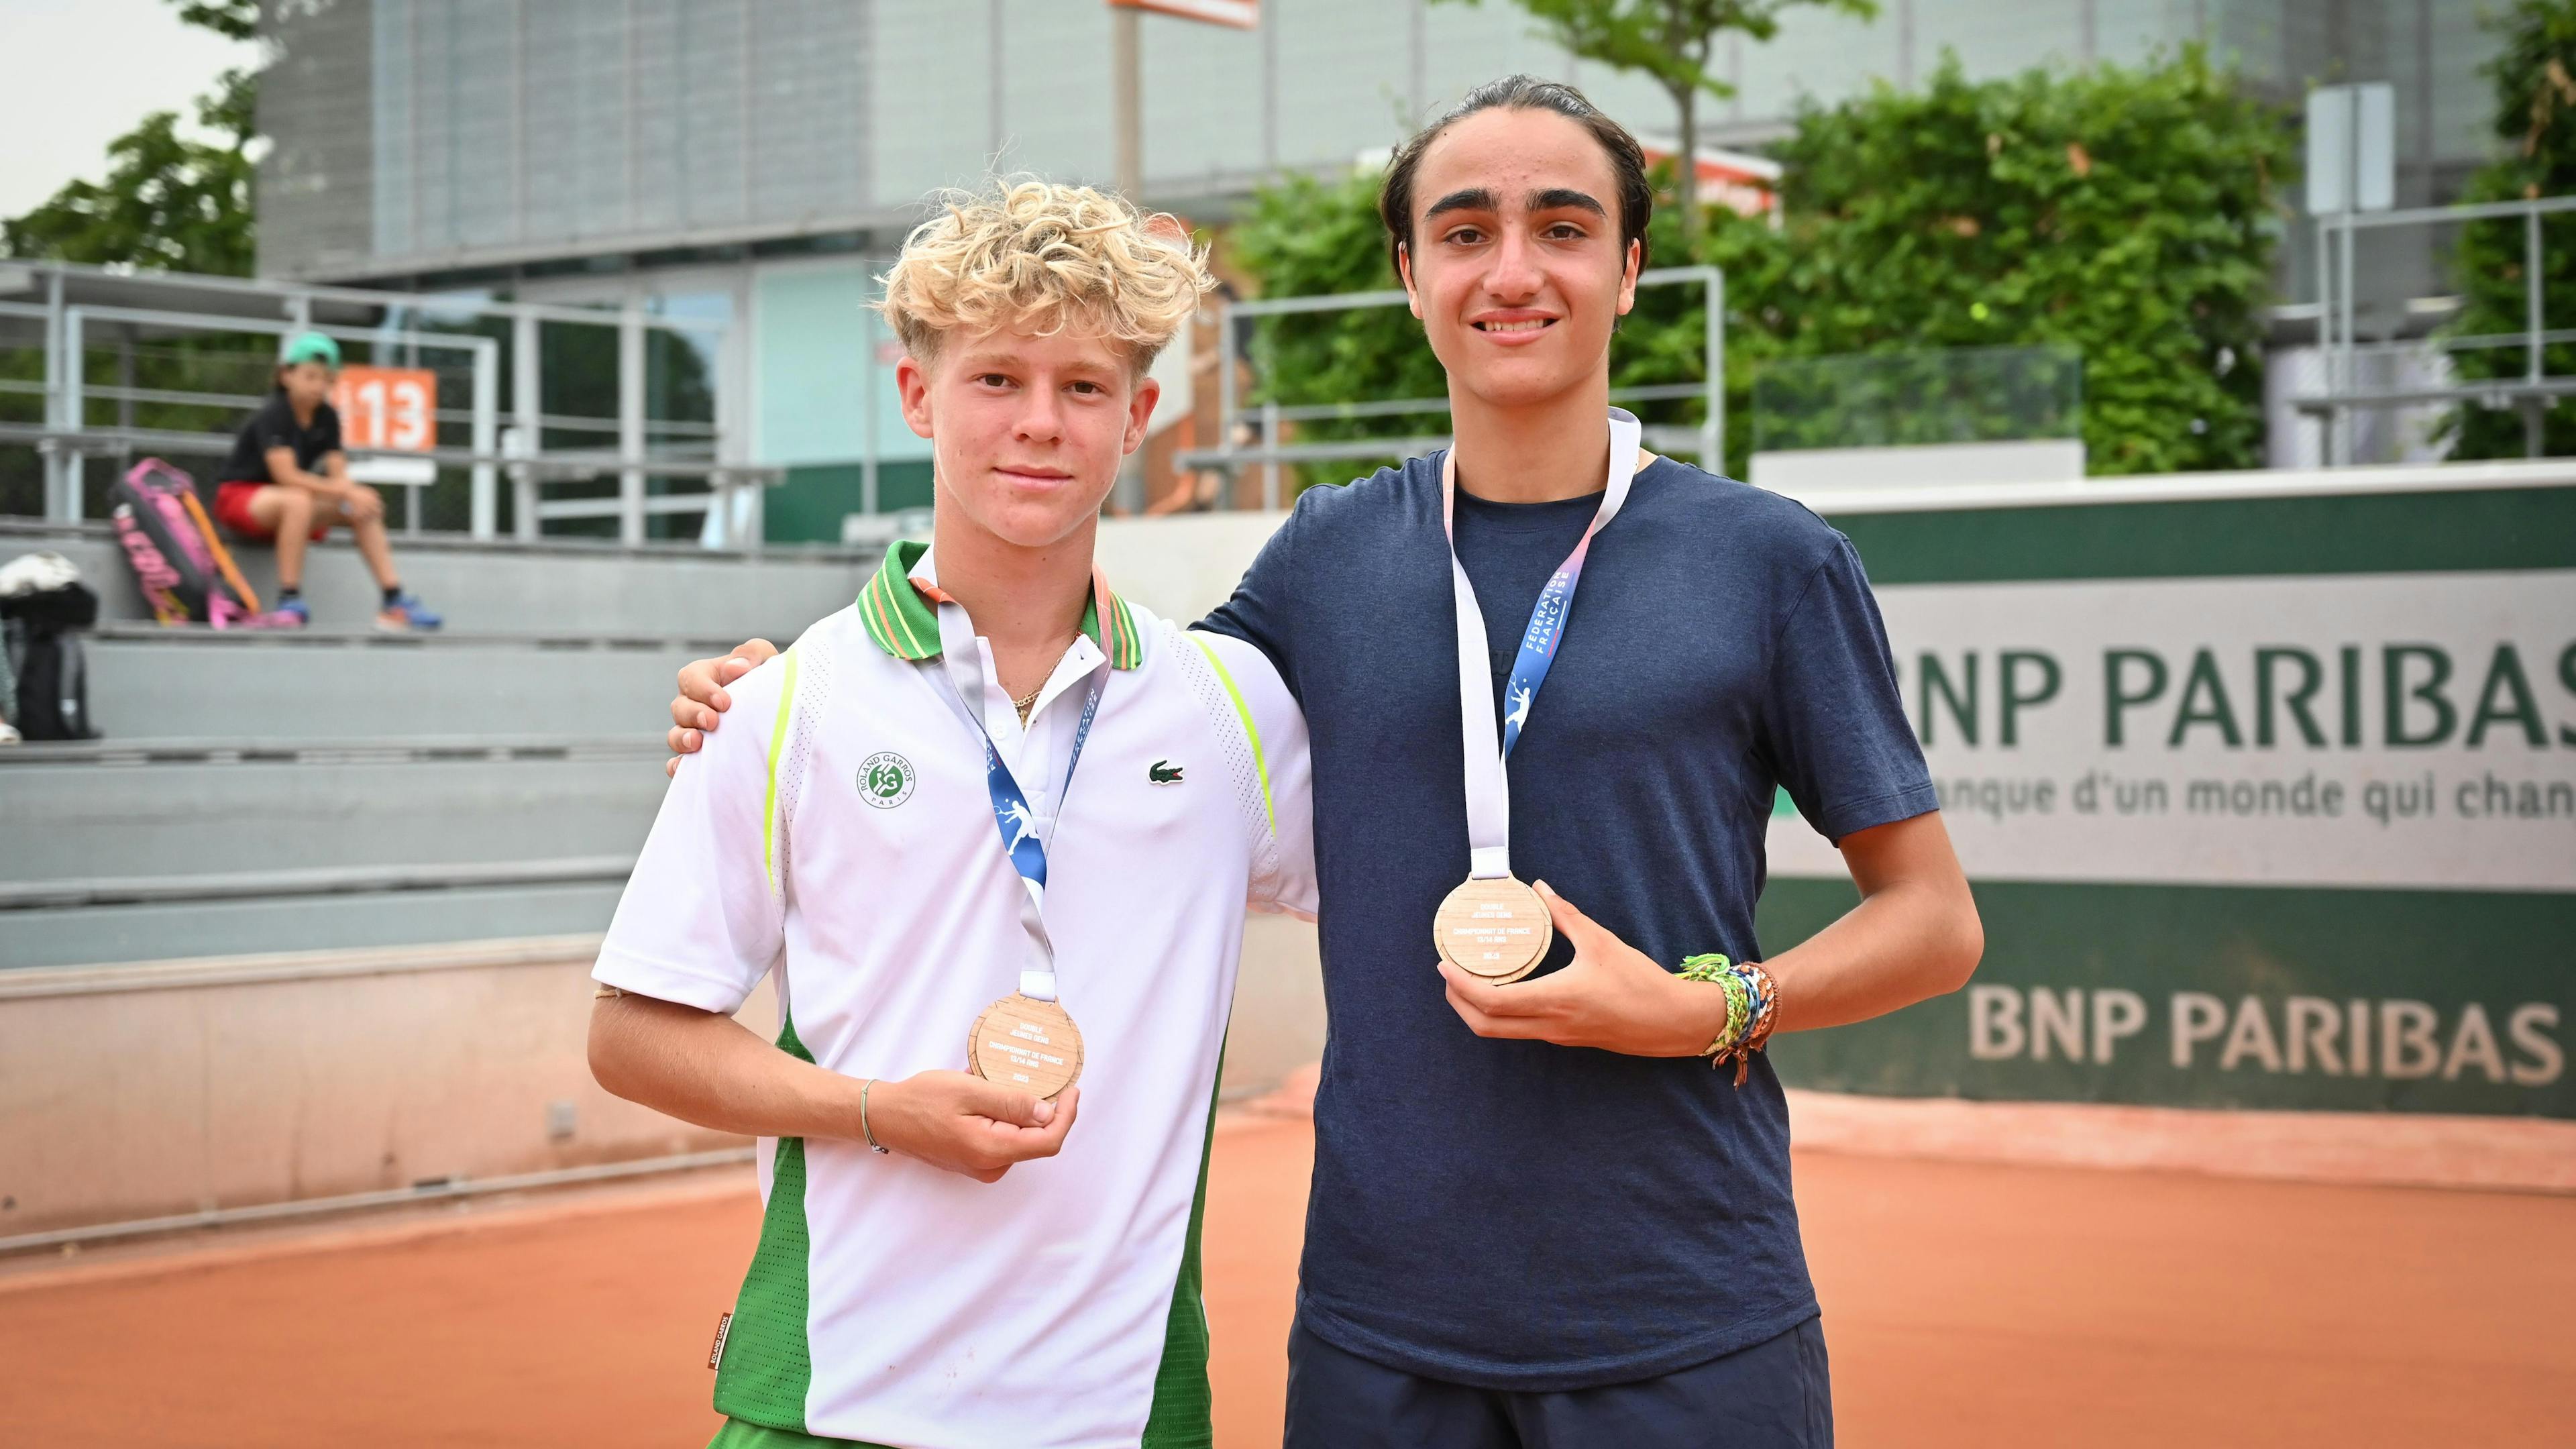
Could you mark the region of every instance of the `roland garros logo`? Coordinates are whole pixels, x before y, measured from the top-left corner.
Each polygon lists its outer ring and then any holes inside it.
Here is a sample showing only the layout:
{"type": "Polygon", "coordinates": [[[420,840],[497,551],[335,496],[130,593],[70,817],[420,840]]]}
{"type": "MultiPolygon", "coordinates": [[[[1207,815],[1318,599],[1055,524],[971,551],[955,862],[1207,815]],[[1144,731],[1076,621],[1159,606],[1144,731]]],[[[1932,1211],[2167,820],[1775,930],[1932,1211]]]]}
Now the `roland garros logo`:
{"type": "Polygon", "coordinates": [[[873,754],[864,760],[858,772],[856,783],[861,798],[870,805],[882,809],[890,809],[902,804],[912,796],[917,782],[917,772],[912,764],[900,754],[889,751],[873,754]]]}

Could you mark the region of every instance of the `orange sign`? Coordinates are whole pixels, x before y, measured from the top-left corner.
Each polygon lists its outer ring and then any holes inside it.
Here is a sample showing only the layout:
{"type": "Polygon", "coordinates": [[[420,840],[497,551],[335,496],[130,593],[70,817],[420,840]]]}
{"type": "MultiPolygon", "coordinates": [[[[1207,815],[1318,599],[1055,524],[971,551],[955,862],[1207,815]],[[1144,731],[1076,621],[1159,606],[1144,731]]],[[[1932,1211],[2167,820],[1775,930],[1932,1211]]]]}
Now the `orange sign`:
{"type": "MultiPolygon", "coordinates": [[[[1776,227],[1780,220],[1778,189],[1783,167],[1776,161],[1743,153],[1703,147],[1698,150],[1696,167],[1700,201],[1706,205],[1722,205],[1745,217],[1769,217],[1776,227]]],[[[1650,167],[1673,159],[1673,152],[1649,146],[1641,148],[1650,167]]]]}
{"type": "Polygon", "coordinates": [[[1259,24],[1259,0],[1109,0],[1111,8],[1128,8],[1145,10],[1245,29],[1257,29],[1259,24]]]}
{"type": "Polygon", "coordinates": [[[436,446],[437,377],[430,369],[394,368],[355,365],[344,367],[330,399],[341,420],[344,447],[426,452],[436,446]]]}

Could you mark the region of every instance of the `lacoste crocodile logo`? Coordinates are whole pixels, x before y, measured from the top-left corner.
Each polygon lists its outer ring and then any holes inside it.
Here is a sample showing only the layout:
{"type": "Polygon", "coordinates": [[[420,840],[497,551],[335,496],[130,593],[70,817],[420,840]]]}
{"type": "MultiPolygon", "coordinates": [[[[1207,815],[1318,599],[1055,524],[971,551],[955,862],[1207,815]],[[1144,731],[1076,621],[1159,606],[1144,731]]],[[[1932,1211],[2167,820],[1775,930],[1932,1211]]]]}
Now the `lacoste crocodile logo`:
{"type": "Polygon", "coordinates": [[[1168,785],[1181,783],[1183,779],[1183,767],[1173,764],[1167,760],[1157,760],[1148,770],[1149,781],[1156,785],[1168,785]]]}

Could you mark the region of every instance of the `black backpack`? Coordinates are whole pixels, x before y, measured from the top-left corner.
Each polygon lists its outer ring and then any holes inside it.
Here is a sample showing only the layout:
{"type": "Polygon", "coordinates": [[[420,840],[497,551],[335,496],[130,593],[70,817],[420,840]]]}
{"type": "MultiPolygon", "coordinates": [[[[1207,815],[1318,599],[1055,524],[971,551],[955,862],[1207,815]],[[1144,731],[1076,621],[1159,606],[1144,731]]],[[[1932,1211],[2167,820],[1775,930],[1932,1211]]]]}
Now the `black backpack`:
{"type": "Polygon", "coordinates": [[[10,672],[15,676],[17,713],[9,719],[27,741],[85,740],[98,737],[86,704],[86,656],[75,630],[96,622],[98,597],[82,584],[72,583],[59,588],[0,600],[10,672]]]}

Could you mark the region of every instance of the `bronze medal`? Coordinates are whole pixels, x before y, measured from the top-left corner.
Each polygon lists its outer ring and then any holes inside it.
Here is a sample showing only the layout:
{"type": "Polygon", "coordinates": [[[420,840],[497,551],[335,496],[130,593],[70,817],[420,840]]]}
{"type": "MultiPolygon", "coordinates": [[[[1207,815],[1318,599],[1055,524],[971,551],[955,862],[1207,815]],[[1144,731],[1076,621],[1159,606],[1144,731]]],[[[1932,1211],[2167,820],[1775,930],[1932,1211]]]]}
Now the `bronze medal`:
{"type": "Polygon", "coordinates": [[[1441,958],[1486,981],[1502,984],[1522,979],[1537,967],[1553,941],[1552,924],[1547,907],[1532,887],[1512,877],[1471,878],[1449,893],[1435,913],[1434,941],[1441,958]]]}
{"type": "Polygon", "coordinates": [[[993,1002],[977,1019],[970,1032],[968,1063],[972,1073],[1002,1085],[1025,1089],[1041,1099],[1051,1100],[1080,1077],[1084,1059],[1081,1033],[1061,1005],[1016,993],[993,1002]]]}

